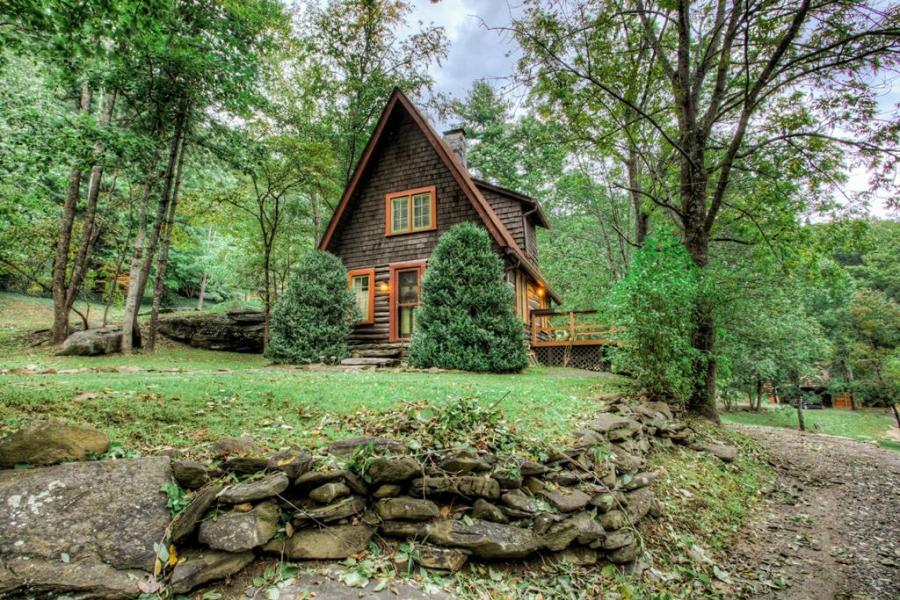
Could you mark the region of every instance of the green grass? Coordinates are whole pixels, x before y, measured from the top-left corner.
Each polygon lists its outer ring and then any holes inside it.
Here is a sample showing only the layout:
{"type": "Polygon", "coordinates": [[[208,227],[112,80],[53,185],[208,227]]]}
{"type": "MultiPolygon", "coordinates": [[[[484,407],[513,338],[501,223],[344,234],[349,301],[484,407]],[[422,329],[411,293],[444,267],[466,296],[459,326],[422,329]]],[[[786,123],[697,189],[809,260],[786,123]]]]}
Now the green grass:
{"type": "Polygon", "coordinates": [[[624,387],[626,380],[610,375],[589,376],[564,370],[530,369],[520,374],[502,375],[449,372],[305,370],[271,367],[263,356],[199,350],[164,341],[153,355],[85,357],[57,357],[50,348],[30,348],[23,345],[20,334],[48,326],[51,313],[50,299],[0,293],[0,368],[18,370],[28,366],[63,371],[49,374],[15,371],[0,375],[0,433],[11,431],[32,418],[55,417],[92,425],[108,432],[114,442],[145,453],[167,446],[192,449],[202,443],[230,435],[252,434],[258,441],[273,448],[291,444],[315,446],[364,432],[346,427],[343,417],[367,411],[373,420],[410,402],[440,402],[459,397],[476,397],[485,404],[498,402],[506,417],[541,438],[552,440],[569,434],[575,422],[594,411],[596,394],[624,387]],[[137,372],[115,371],[120,367],[141,367],[137,372]],[[66,372],[87,367],[90,371],[66,372]]]}
{"type": "MultiPolygon", "coordinates": [[[[900,444],[885,437],[890,427],[895,424],[889,409],[862,409],[854,411],[843,409],[804,410],[804,420],[808,431],[849,438],[868,442],[875,441],[884,447],[900,450],[900,444]]],[[[762,409],[758,412],[742,411],[723,413],[722,418],[725,422],[797,429],[798,425],[796,409],[788,407],[762,409]]]]}

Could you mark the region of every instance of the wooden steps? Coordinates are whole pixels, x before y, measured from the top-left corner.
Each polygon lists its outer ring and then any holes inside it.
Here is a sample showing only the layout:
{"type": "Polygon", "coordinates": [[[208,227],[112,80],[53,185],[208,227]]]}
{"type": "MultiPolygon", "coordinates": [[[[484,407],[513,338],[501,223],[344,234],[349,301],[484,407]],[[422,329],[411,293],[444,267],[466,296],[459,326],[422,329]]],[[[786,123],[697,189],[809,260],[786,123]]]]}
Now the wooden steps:
{"type": "Polygon", "coordinates": [[[354,367],[369,367],[382,368],[400,366],[400,361],[399,357],[351,357],[341,361],[341,366],[354,367]]]}

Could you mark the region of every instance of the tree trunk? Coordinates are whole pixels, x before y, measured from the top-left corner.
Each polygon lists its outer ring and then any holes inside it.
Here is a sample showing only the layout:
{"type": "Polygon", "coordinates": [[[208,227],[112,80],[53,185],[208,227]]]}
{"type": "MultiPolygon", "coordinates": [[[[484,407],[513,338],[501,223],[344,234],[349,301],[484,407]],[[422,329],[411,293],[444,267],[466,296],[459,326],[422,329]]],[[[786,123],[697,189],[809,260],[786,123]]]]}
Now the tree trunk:
{"type": "Polygon", "coordinates": [[[648,232],[649,220],[649,215],[643,208],[643,199],[640,193],[640,182],[638,170],[638,159],[634,148],[630,144],[629,149],[629,154],[626,164],[629,189],[629,194],[634,212],[635,228],[635,246],[642,246],[648,232]]]}
{"type": "Polygon", "coordinates": [[[801,398],[798,402],[797,407],[798,427],[799,431],[804,432],[806,431],[803,410],[803,399],[801,398]]]}
{"type": "Polygon", "coordinates": [[[271,244],[264,239],[264,288],[263,292],[264,310],[264,329],[263,348],[265,352],[269,337],[271,309],[271,244]]]}
{"type": "Polygon", "coordinates": [[[178,163],[171,200],[169,204],[168,211],[162,234],[162,240],[156,270],[148,337],[145,350],[149,352],[155,352],[155,343],[157,335],[160,305],[165,288],[165,280],[168,264],[168,257],[177,206],[178,196],[182,177],[186,147],[186,136],[182,135],[178,159],[178,163]]]}
{"type": "MultiPolygon", "coordinates": [[[[68,318],[70,306],[67,302],[67,294],[66,277],[68,269],[68,255],[77,204],[79,199],[82,174],[80,166],[76,165],[70,171],[66,197],[64,202],[54,262],[51,288],[54,306],[54,318],[51,330],[51,344],[61,344],[68,337],[69,328],[68,318]]],[[[83,113],[90,112],[91,92],[89,85],[86,81],[82,86],[78,104],[78,110],[83,113]]]]}
{"type": "Polygon", "coordinates": [[[900,428],[900,413],[898,413],[897,404],[893,403],[892,402],[891,407],[898,428],[900,428]]]}
{"type": "Polygon", "coordinates": [[[207,283],[208,274],[204,272],[201,277],[200,286],[198,297],[197,311],[202,311],[204,306],[205,291],[207,283]]]}
{"type": "Polygon", "coordinates": [[[133,335],[125,335],[125,331],[132,331],[133,326],[140,303],[138,295],[139,272],[143,261],[143,255],[145,251],[147,222],[147,211],[155,177],[156,159],[154,159],[150,167],[142,192],[139,210],[139,216],[138,229],[135,235],[134,247],[129,272],[129,285],[126,297],[123,318],[123,333],[121,343],[121,353],[127,355],[131,354],[133,347],[133,335]]]}
{"type": "MultiPolygon", "coordinates": [[[[72,307],[83,282],[94,244],[99,236],[100,230],[96,225],[96,214],[103,171],[102,157],[103,145],[101,141],[97,141],[94,146],[94,152],[99,163],[94,165],[89,180],[88,193],[82,233],[82,237],[77,256],[74,262],[70,279],[67,290],[67,311],[72,307]]],[[[109,95],[104,110],[99,119],[99,125],[106,128],[111,120],[117,96],[116,91],[112,90],[109,95]]]]}
{"type": "MultiPolygon", "coordinates": [[[[130,320],[123,321],[123,329],[122,350],[123,354],[130,353],[133,345],[129,340],[126,348],[126,332],[133,333],[138,328],[137,317],[142,300],[159,237],[168,209],[184,121],[184,110],[180,110],[175,125],[175,129],[170,146],[169,156],[162,189],[160,193],[155,220],[149,237],[145,237],[145,242],[141,258],[133,281],[130,282],[129,297],[126,308],[126,315],[130,320]]],[[[144,228],[146,236],[146,224],[144,228]]]]}

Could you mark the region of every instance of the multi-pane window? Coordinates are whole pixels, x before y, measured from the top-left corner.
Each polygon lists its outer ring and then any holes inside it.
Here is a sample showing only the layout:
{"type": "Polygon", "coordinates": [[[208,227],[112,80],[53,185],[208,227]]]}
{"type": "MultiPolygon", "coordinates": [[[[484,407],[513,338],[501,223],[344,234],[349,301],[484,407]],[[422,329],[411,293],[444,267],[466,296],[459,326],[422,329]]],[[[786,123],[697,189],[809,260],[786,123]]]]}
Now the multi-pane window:
{"type": "Polygon", "coordinates": [[[374,270],[370,269],[357,269],[349,272],[348,276],[350,289],[354,296],[360,317],[360,323],[374,323],[374,270]]]}
{"type": "Polygon", "coordinates": [[[394,235],[436,229],[436,216],[435,187],[428,187],[409,190],[388,195],[386,205],[386,235],[394,235]]]}

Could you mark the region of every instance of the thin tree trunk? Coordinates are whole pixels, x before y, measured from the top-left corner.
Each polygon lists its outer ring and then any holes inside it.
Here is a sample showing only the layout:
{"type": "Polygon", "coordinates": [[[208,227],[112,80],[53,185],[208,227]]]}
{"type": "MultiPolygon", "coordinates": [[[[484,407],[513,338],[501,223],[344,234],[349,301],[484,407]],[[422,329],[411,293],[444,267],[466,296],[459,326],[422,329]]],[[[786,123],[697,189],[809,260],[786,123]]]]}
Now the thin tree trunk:
{"type": "MultiPolygon", "coordinates": [[[[96,216],[103,171],[102,157],[103,145],[101,141],[97,141],[94,146],[94,152],[97,157],[98,163],[93,167],[89,180],[88,193],[82,233],[82,237],[77,256],[73,264],[72,271],[66,294],[67,312],[74,303],[83,282],[93,247],[101,231],[96,225],[96,216]]],[[[99,125],[106,128],[111,121],[116,99],[116,91],[112,90],[109,95],[104,110],[99,119],[99,125]]]]}
{"type": "Polygon", "coordinates": [[[204,306],[205,291],[207,283],[208,274],[204,272],[201,277],[200,286],[198,297],[197,311],[202,311],[204,306]]]}
{"type": "MultiPolygon", "coordinates": [[[[70,170],[68,187],[64,203],[56,249],[51,287],[54,305],[54,317],[50,340],[52,344],[61,344],[68,335],[69,327],[68,318],[70,305],[67,304],[67,294],[66,277],[68,270],[68,255],[77,204],[79,199],[82,174],[80,167],[76,165],[70,170]]],[[[91,92],[89,84],[85,82],[82,86],[78,104],[78,110],[83,113],[90,112],[91,92]]]]}
{"type": "Polygon", "coordinates": [[[263,344],[264,352],[267,345],[269,337],[271,306],[271,275],[270,271],[271,249],[271,244],[264,238],[264,330],[264,335],[263,344]]]}
{"type": "Polygon", "coordinates": [[[126,308],[126,319],[123,323],[123,337],[122,350],[123,354],[130,353],[133,345],[129,342],[126,350],[126,332],[138,332],[137,317],[149,276],[149,272],[156,249],[160,234],[168,209],[179,147],[183,129],[185,108],[183,104],[176,121],[175,128],[171,142],[167,167],[165,171],[163,187],[160,193],[155,220],[150,235],[146,237],[141,259],[134,277],[135,281],[130,281],[129,296],[126,308]]]}
{"type": "MultiPolygon", "coordinates": [[[[200,287],[198,297],[197,311],[202,311],[204,306],[205,295],[208,278],[208,273],[204,270],[201,276],[200,287]]],[[[212,241],[212,225],[207,227],[206,237],[207,245],[212,241]]]]}
{"type": "Polygon", "coordinates": [[[181,144],[178,157],[178,162],[171,199],[166,219],[162,233],[162,239],[157,263],[148,336],[145,351],[154,353],[158,327],[159,313],[163,294],[165,287],[165,280],[168,264],[169,251],[177,206],[179,191],[181,183],[186,149],[186,135],[182,135],[181,144]]]}
{"type": "Polygon", "coordinates": [[[138,230],[135,235],[134,247],[129,272],[129,285],[126,297],[123,316],[123,333],[121,343],[121,352],[126,355],[131,354],[133,347],[133,335],[126,335],[126,331],[131,332],[139,306],[138,289],[139,273],[143,260],[143,255],[145,251],[147,223],[147,210],[149,206],[149,200],[155,178],[156,158],[151,165],[142,191],[139,212],[138,230]]]}
{"type": "Polygon", "coordinates": [[[797,407],[798,427],[800,432],[805,432],[806,430],[803,411],[803,399],[801,398],[798,402],[797,407]]]}

